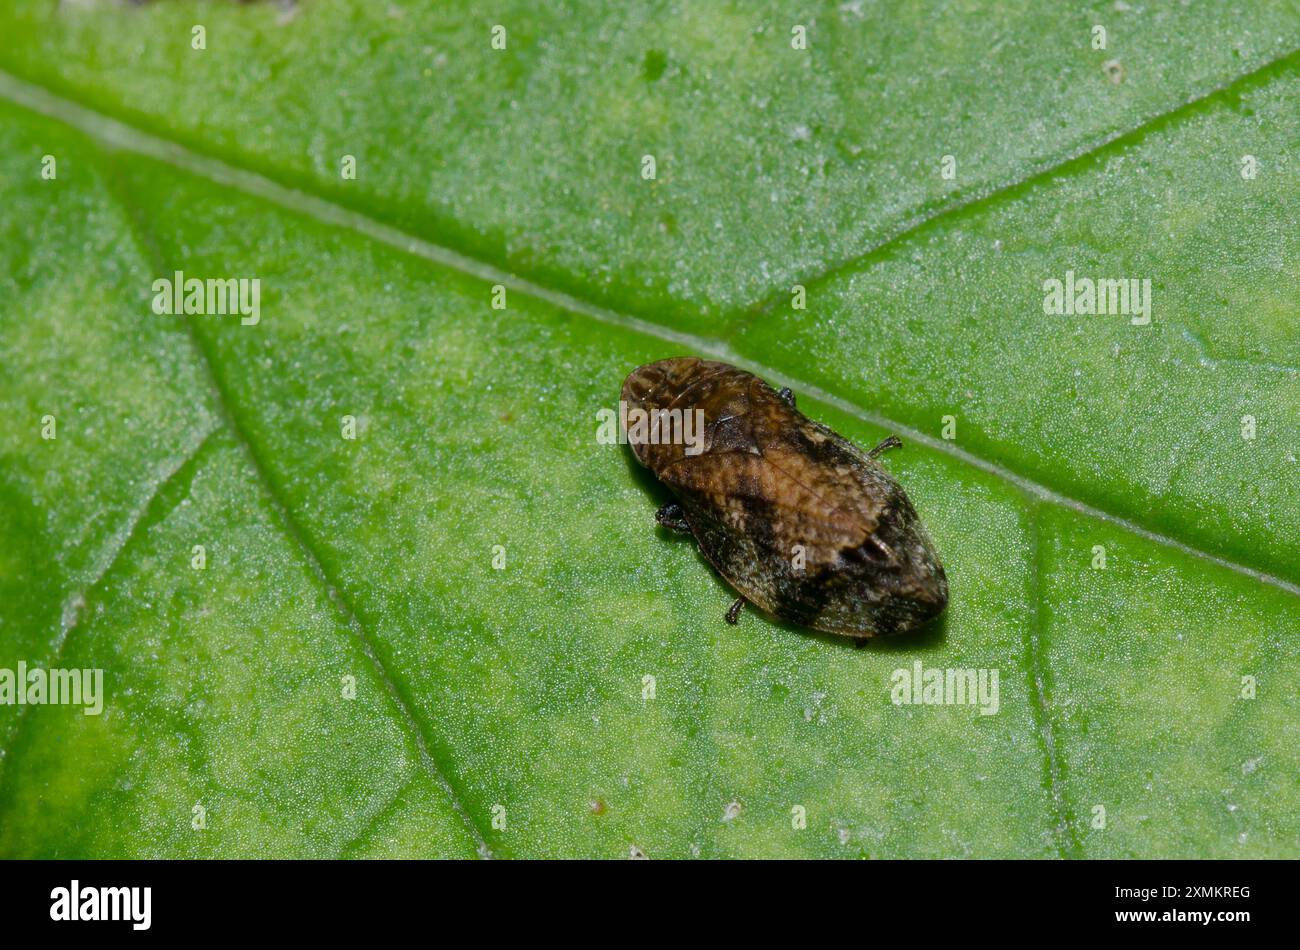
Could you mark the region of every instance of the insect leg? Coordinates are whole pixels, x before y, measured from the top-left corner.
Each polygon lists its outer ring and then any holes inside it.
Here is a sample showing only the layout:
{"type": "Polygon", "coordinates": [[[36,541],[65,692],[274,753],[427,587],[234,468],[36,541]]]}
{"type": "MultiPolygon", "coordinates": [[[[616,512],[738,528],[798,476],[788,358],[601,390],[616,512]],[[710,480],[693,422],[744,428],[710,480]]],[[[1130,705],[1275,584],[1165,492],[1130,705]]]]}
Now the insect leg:
{"type": "Polygon", "coordinates": [[[737,624],[740,612],[746,601],[744,597],[738,597],[730,606],[725,615],[725,619],[728,624],[733,625],[737,624]]]}
{"type": "Polygon", "coordinates": [[[778,392],[778,396],[792,408],[796,408],[796,400],[793,391],[788,387],[783,387],[778,392]]]}
{"type": "Polygon", "coordinates": [[[891,435],[885,439],[867,453],[869,458],[874,459],[888,449],[902,446],[901,440],[896,436],[891,435]]]}
{"type": "Polygon", "coordinates": [[[689,533],[690,529],[686,521],[684,511],[678,502],[669,502],[656,511],[655,519],[658,523],[675,532],[682,533],[689,533]]]}

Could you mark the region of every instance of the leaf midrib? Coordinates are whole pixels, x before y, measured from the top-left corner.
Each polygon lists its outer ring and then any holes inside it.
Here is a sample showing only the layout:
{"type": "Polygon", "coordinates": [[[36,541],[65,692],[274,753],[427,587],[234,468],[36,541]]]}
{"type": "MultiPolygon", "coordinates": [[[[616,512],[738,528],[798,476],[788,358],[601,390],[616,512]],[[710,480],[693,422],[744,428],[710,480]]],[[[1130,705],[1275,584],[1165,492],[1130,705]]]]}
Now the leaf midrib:
{"type": "MultiPolygon", "coordinates": [[[[107,145],[163,162],[182,171],[341,228],[484,281],[498,283],[577,315],[681,345],[754,371],[871,424],[897,432],[1015,485],[1025,495],[1034,533],[1035,555],[1031,585],[1033,628],[1027,635],[1025,665],[1034,687],[1031,697],[1044,764],[1058,851],[1064,858],[1078,853],[1080,845],[1068,821],[1051,719],[1040,679],[1039,632],[1042,604],[1038,578],[1038,509],[1046,501],[1116,525],[1142,537],[1300,596],[1300,585],[1205,551],[1063,494],[996,463],[929,436],[774,369],[739,356],[723,341],[700,337],[616,311],[503,270],[486,261],[415,236],[313,193],[288,187],[254,171],[193,150],[0,71],[0,98],[76,128],[107,145]]],[[[187,325],[191,340],[210,380],[227,427],[247,455],[293,543],[302,551],[310,570],[325,589],[385,686],[431,775],[447,795],[484,853],[487,848],[483,833],[455,789],[444,766],[432,755],[424,729],[376,652],[372,639],[283,497],[238,420],[204,341],[187,325]]],[[[1150,119],[1134,129],[1110,135],[1091,148],[1019,180],[948,205],[912,223],[867,250],[808,279],[821,282],[840,270],[863,264],[883,248],[948,215],[991,200],[1012,189],[1032,186],[1066,166],[1083,161],[1109,145],[1121,146],[1149,128],[1297,57],[1290,53],[1226,85],[1150,119]]],[[[355,840],[363,840],[375,823],[401,797],[401,789],[374,816],[355,840]]],[[[110,567],[126,547],[138,515],[108,562],[110,567]]],[[[133,228],[142,228],[127,201],[122,208],[133,228]]],[[[135,511],[142,512],[154,503],[159,487],[135,511]]],[[[66,630],[55,648],[62,649],[66,630]]]]}
{"type": "MultiPolygon", "coordinates": [[[[1065,494],[998,463],[855,404],[778,369],[755,362],[733,351],[726,342],[684,332],[612,309],[505,270],[489,262],[411,234],[313,192],[288,187],[260,173],[199,152],[0,70],[0,98],[79,130],[109,146],[157,160],[192,175],[307,216],[327,225],[343,228],[428,261],[535,298],[577,315],[670,342],[750,370],[875,426],[887,429],[1010,483],[1035,498],[1120,527],[1150,541],[1215,564],[1300,597],[1300,584],[1210,552],[1065,494]]],[[[913,226],[926,227],[942,217],[995,198],[1004,191],[1043,180],[1062,165],[1074,164],[1110,145],[1121,144],[1152,126],[1246,83],[1258,81],[1262,73],[1300,61],[1300,50],[1279,58],[1215,90],[1151,118],[1139,126],[1098,144],[1096,148],[980,198],[950,206],[913,226]]],[[[891,242],[903,239],[910,229],[887,240],[891,242]]]]}

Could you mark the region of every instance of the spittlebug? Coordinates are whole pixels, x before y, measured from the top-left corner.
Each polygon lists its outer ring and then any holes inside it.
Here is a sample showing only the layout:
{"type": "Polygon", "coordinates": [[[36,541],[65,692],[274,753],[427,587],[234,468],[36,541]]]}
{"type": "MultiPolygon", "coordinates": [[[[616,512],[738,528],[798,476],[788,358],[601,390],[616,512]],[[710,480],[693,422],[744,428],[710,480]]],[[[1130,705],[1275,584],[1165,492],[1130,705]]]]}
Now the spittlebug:
{"type": "Polygon", "coordinates": [[[671,490],[676,499],[660,508],[655,519],[670,529],[692,534],[704,556],[741,596],[728,609],[725,620],[734,624],[746,600],[779,620],[860,640],[913,630],[945,609],[948,596],[946,576],[933,546],[903,488],[875,460],[883,450],[902,444],[892,436],[867,453],[799,412],[788,388],[777,392],[755,375],[721,362],[681,356],[634,369],[621,387],[628,415],[639,409],[650,418],[702,413],[702,435],[693,447],[678,440],[629,438],[635,457],[671,490]]]}

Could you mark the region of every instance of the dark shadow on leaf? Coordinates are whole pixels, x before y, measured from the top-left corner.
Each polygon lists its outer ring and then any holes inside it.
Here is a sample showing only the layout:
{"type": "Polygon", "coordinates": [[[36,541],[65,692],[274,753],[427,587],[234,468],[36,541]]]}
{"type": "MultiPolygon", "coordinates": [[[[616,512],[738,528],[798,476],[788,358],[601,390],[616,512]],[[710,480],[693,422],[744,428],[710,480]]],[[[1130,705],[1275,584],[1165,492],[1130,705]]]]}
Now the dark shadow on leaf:
{"type": "MultiPolygon", "coordinates": [[[[634,482],[644,490],[655,502],[656,509],[666,503],[673,500],[672,492],[647,469],[638,462],[630,446],[625,445],[622,453],[625,463],[634,482]]],[[[655,524],[652,513],[650,524],[655,524]]],[[[663,532],[671,536],[676,536],[669,532],[663,532]]]]}
{"type": "MultiPolygon", "coordinates": [[[[795,636],[809,637],[836,648],[852,651],[861,650],[874,653],[905,653],[917,656],[935,651],[942,647],[947,633],[947,611],[933,619],[918,630],[903,635],[870,638],[861,648],[853,638],[812,630],[774,618],[752,605],[747,605],[741,616],[740,627],[744,626],[747,619],[755,619],[795,636]]],[[[731,594],[731,587],[714,572],[719,582],[731,594]]]]}

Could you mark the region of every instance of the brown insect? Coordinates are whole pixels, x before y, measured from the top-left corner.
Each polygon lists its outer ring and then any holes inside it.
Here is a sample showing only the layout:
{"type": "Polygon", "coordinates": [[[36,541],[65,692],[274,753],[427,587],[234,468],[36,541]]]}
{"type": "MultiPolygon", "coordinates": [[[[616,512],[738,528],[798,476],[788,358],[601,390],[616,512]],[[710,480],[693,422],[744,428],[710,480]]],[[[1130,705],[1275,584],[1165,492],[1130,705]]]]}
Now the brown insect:
{"type": "Polygon", "coordinates": [[[784,621],[861,640],[912,630],[943,611],[949,597],[946,577],[935,550],[903,488],[875,461],[879,453],[902,443],[892,436],[865,454],[836,433],[799,413],[790,390],[775,391],[755,375],[721,362],[682,356],[641,366],[628,375],[621,390],[629,418],[650,418],[650,426],[629,427],[628,438],[636,458],[672,490],[676,500],[660,508],[655,519],[670,529],[693,534],[702,553],[741,596],[728,609],[725,620],[734,624],[745,601],[784,621]],[[667,437],[679,418],[687,439],[667,437]],[[691,440],[690,418],[703,423],[691,440]]]}

